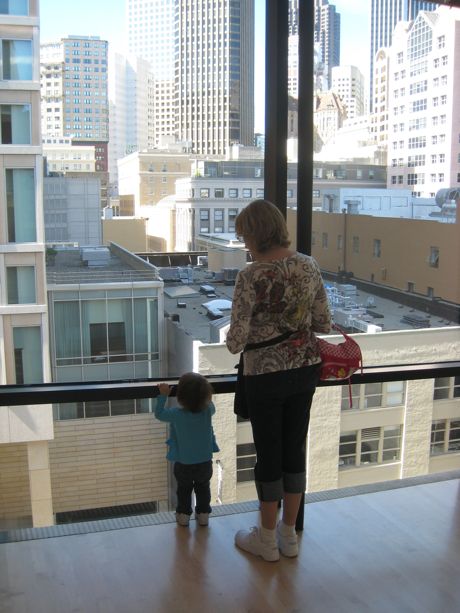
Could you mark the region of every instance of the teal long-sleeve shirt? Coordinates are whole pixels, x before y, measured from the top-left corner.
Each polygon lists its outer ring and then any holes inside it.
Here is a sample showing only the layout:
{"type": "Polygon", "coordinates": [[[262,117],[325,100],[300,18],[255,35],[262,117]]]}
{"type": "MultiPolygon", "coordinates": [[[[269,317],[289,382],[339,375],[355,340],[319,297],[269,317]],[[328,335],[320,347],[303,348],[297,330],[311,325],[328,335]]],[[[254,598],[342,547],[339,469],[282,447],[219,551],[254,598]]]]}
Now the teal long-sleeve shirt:
{"type": "Polygon", "coordinates": [[[212,416],[215,412],[215,407],[212,401],[204,411],[193,413],[179,406],[166,408],[167,396],[159,395],[157,399],[156,407],[154,412],[157,419],[170,424],[170,436],[167,442],[168,446],[167,459],[173,462],[177,461],[184,464],[196,464],[211,460],[214,451],[219,451],[215,438],[212,425],[212,416]]]}

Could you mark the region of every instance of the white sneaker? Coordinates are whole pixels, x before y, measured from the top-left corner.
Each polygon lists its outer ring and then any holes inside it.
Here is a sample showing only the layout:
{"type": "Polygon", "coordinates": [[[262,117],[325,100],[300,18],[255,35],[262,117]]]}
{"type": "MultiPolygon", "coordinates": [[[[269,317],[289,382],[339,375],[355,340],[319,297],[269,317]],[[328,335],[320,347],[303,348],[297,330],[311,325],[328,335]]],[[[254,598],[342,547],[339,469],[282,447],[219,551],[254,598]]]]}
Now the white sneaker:
{"type": "Polygon", "coordinates": [[[208,526],[209,520],[209,513],[195,513],[195,517],[197,521],[200,526],[208,526]]]}
{"type": "Polygon", "coordinates": [[[188,514],[182,513],[177,513],[176,511],[176,522],[180,525],[186,527],[190,526],[189,525],[190,517],[188,514]]]}
{"type": "Polygon", "coordinates": [[[298,556],[298,540],[296,532],[286,535],[282,534],[280,529],[281,523],[280,521],[277,526],[277,533],[278,547],[282,554],[286,557],[294,557],[298,556]]]}
{"type": "Polygon", "coordinates": [[[261,540],[260,532],[258,527],[254,527],[249,530],[241,530],[236,533],[235,538],[235,544],[243,550],[257,556],[261,556],[266,561],[279,561],[279,550],[276,542],[265,542],[261,540]]]}

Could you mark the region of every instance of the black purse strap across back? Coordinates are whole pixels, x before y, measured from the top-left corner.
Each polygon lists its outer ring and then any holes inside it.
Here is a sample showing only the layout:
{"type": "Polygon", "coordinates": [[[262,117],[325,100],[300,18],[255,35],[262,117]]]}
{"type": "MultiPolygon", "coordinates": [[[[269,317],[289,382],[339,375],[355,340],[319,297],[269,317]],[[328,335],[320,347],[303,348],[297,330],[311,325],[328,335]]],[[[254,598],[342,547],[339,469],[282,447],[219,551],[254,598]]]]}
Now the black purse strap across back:
{"type": "Polygon", "coordinates": [[[296,333],[291,331],[292,332],[286,332],[278,336],[273,338],[266,341],[262,341],[257,343],[249,343],[244,347],[243,352],[249,350],[261,348],[270,346],[275,345],[287,339],[296,333]]]}

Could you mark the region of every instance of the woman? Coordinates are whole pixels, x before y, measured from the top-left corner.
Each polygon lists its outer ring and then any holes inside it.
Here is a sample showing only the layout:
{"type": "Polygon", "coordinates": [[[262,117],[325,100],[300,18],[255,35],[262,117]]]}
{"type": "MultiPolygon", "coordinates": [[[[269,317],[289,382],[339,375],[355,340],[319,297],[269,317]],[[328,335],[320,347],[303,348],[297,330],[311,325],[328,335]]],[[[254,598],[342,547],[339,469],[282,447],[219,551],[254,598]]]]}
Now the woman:
{"type": "Polygon", "coordinates": [[[330,312],[319,268],[314,259],[291,250],[285,220],[276,206],[265,200],[254,200],[236,218],[236,232],[252,254],[253,262],[237,275],[232,306],[231,322],[226,341],[230,353],[240,353],[249,344],[263,343],[263,347],[249,348],[244,354],[245,389],[256,452],[255,480],[261,511],[260,526],[249,531],[241,530],[236,534],[235,541],[237,546],[268,561],[277,561],[280,553],[291,558],[298,554],[297,536],[295,532],[295,523],[302,495],[306,486],[306,442],[311,404],[317,381],[320,361],[315,332],[329,333],[331,324],[330,312]],[[283,499],[283,519],[277,524],[278,502],[283,499]]]}

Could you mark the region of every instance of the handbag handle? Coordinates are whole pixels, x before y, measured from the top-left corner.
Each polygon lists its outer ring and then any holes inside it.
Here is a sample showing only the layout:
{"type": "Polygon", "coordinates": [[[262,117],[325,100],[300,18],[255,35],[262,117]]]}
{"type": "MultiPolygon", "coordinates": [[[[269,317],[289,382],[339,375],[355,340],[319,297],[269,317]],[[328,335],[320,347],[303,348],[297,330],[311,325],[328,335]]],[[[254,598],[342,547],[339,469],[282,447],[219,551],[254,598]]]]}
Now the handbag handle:
{"type": "Polygon", "coordinates": [[[353,342],[355,342],[341,327],[334,323],[331,326],[332,329],[337,331],[343,335],[346,340],[350,340],[353,342]]]}

